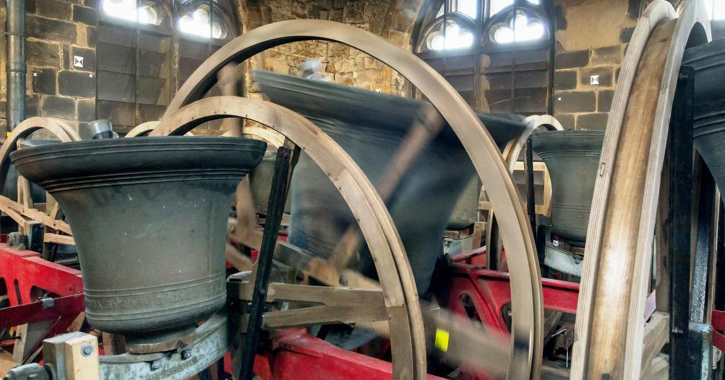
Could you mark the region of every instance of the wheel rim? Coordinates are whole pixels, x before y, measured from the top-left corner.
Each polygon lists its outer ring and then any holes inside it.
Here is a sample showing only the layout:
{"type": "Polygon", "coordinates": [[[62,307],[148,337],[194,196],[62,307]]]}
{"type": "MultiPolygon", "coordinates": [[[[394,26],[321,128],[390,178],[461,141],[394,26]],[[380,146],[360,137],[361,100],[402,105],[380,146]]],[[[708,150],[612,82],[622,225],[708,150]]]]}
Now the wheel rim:
{"type": "Polygon", "coordinates": [[[4,188],[7,175],[11,165],[9,154],[17,149],[17,142],[21,139],[26,138],[36,131],[44,129],[55,135],[62,142],[80,141],[81,139],[77,132],[64,121],[57,119],[41,117],[32,117],[25,120],[16,126],[0,148],[0,189],[4,188]]]}

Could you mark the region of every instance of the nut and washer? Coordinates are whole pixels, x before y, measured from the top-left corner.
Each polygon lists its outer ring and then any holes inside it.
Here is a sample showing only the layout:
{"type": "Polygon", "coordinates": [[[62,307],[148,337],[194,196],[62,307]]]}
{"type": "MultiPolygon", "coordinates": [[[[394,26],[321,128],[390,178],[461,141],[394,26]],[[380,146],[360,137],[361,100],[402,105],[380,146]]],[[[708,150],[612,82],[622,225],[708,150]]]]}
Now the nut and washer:
{"type": "Polygon", "coordinates": [[[162,363],[161,360],[155,360],[151,362],[150,367],[152,371],[154,371],[159,369],[162,367],[162,363]]]}
{"type": "Polygon", "coordinates": [[[90,344],[86,344],[82,346],[81,350],[81,354],[86,357],[90,356],[93,352],[93,346],[90,344]]]}

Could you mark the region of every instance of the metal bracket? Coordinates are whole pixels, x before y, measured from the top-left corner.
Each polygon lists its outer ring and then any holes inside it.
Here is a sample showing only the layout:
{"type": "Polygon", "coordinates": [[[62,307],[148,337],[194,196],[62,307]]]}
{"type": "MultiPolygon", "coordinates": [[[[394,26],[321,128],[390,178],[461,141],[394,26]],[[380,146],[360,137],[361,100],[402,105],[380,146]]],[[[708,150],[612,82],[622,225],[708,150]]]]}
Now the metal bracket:
{"type": "Polygon", "coordinates": [[[252,370],[262,322],[275,246],[284,208],[290,161],[291,150],[287,147],[278,148],[267,211],[268,213],[260,251],[258,256],[254,276],[254,288],[251,302],[248,307],[249,313],[249,322],[246,335],[244,340],[241,365],[237,378],[241,380],[251,380],[253,375],[252,370]]]}
{"type": "Polygon", "coordinates": [[[583,269],[583,256],[578,255],[556,246],[553,243],[547,242],[545,246],[545,255],[544,264],[548,267],[564,273],[576,276],[581,277],[583,269]]]}
{"type": "Polygon", "coordinates": [[[670,129],[670,152],[672,159],[670,193],[678,195],[670,199],[670,233],[671,239],[669,252],[670,268],[670,376],[671,380],[681,380],[692,379],[688,350],[690,311],[690,272],[693,193],[692,189],[693,173],[693,146],[692,137],[694,76],[692,68],[683,65],[677,86],[670,129]]]}
{"type": "MultiPolygon", "coordinates": [[[[196,329],[197,338],[192,345],[186,347],[182,350],[178,350],[148,354],[128,354],[101,356],[95,359],[99,369],[99,379],[108,380],[182,380],[187,379],[207,368],[224,356],[229,349],[227,320],[226,315],[216,314],[196,329]]],[[[45,360],[55,371],[55,380],[74,380],[72,373],[72,367],[68,364],[74,362],[74,356],[87,358],[97,354],[97,348],[88,350],[91,355],[85,357],[82,344],[76,356],[75,351],[71,355],[65,347],[71,342],[91,335],[77,332],[57,336],[44,341],[43,351],[45,360]]]]}
{"type": "Polygon", "coordinates": [[[699,379],[704,380],[711,379],[711,375],[713,371],[713,343],[712,345],[713,329],[709,324],[690,322],[689,327],[688,342],[688,346],[690,354],[688,359],[691,363],[693,374],[692,379],[699,379]]]}

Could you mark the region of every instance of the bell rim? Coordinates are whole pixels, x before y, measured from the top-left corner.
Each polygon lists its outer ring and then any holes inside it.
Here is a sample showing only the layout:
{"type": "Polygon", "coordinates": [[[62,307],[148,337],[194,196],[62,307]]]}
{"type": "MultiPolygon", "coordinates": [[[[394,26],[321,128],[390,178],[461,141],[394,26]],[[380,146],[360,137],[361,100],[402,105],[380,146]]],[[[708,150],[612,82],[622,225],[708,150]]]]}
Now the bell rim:
{"type": "Polygon", "coordinates": [[[207,136],[172,136],[154,137],[143,136],[139,137],[87,140],[61,143],[59,140],[57,144],[44,144],[16,150],[9,155],[14,162],[25,157],[35,154],[42,154],[50,152],[81,148],[89,149],[107,146],[113,147],[120,146],[142,146],[155,145],[170,146],[174,144],[181,144],[196,145],[200,142],[211,144],[218,144],[244,146],[250,146],[257,145],[264,148],[262,151],[266,150],[266,144],[264,141],[240,137],[233,138],[229,137],[207,136]]]}
{"type": "Polygon", "coordinates": [[[165,137],[138,137],[127,139],[104,139],[54,144],[16,150],[10,156],[12,162],[21,174],[29,180],[42,186],[53,188],[63,184],[86,179],[104,177],[110,180],[114,177],[143,176],[152,176],[163,173],[194,173],[207,172],[205,176],[223,172],[225,178],[236,177],[240,179],[260,163],[267,146],[266,142],[244,138],[185,136],[169,136],[165,137]]]}

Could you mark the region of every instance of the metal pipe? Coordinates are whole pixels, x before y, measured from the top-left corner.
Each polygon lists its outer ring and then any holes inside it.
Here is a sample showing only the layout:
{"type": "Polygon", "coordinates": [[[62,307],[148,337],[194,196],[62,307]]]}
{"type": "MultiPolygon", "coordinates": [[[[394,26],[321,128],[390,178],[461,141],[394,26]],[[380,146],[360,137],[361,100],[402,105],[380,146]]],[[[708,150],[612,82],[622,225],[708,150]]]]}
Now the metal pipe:
{"type": "Polygon", "coordinates": [[[248,307],[249,319],[245,336],[243,353],[237,379],[242,380],[251,380],[254,375],[252,371],[256,353],[266,300],[274,252],[278,233],[284,209],[289,167],[290,166],[291,150],[287,147],[283,146],[278,148],[267,210],[268,214],[266,219],[262,242],[258,257],[254,274],[254,288],[252,300],[248,307]]]}
{"type": "Polygon", "coordinates": [[[6,105],[7,121],[6,132],[10,132],[14,127],[25,119],[26,89],[25,33],[25,0],[6,0],[7,14],[6,26],[7,46],[7,101],[6,105]]]}
{"type": "Polygon", "coordinates": [[[693,379],[692,364],[688,345],[689,335],[689,318],[690,304],[692,223],[693,199],[692,188],[693,180],[692,171],[693,153],[692,140],[694,73],[692,67],[682,66],[675,96],[671,127],[671,149],[672,159],[670,193],[679,195],[670,199],[670,243],[669,247],[670,279],[670,330],[669,334],[670,356],[669,378],[673,380],[693,379]]]}
{"type": "Polygon", "coordinates": [[[547,1],[547,14],[549,22],[549,39],[550,43],[549,52],[550,56],[549,57],[548,77],[549,81],[548,86],[548,92],[547,113],[550,115],[554,115],[555,110],[554,105],[554,93],[556,54],[556,41],[557,21],[555,8],[552,1],[547,1]]]}

